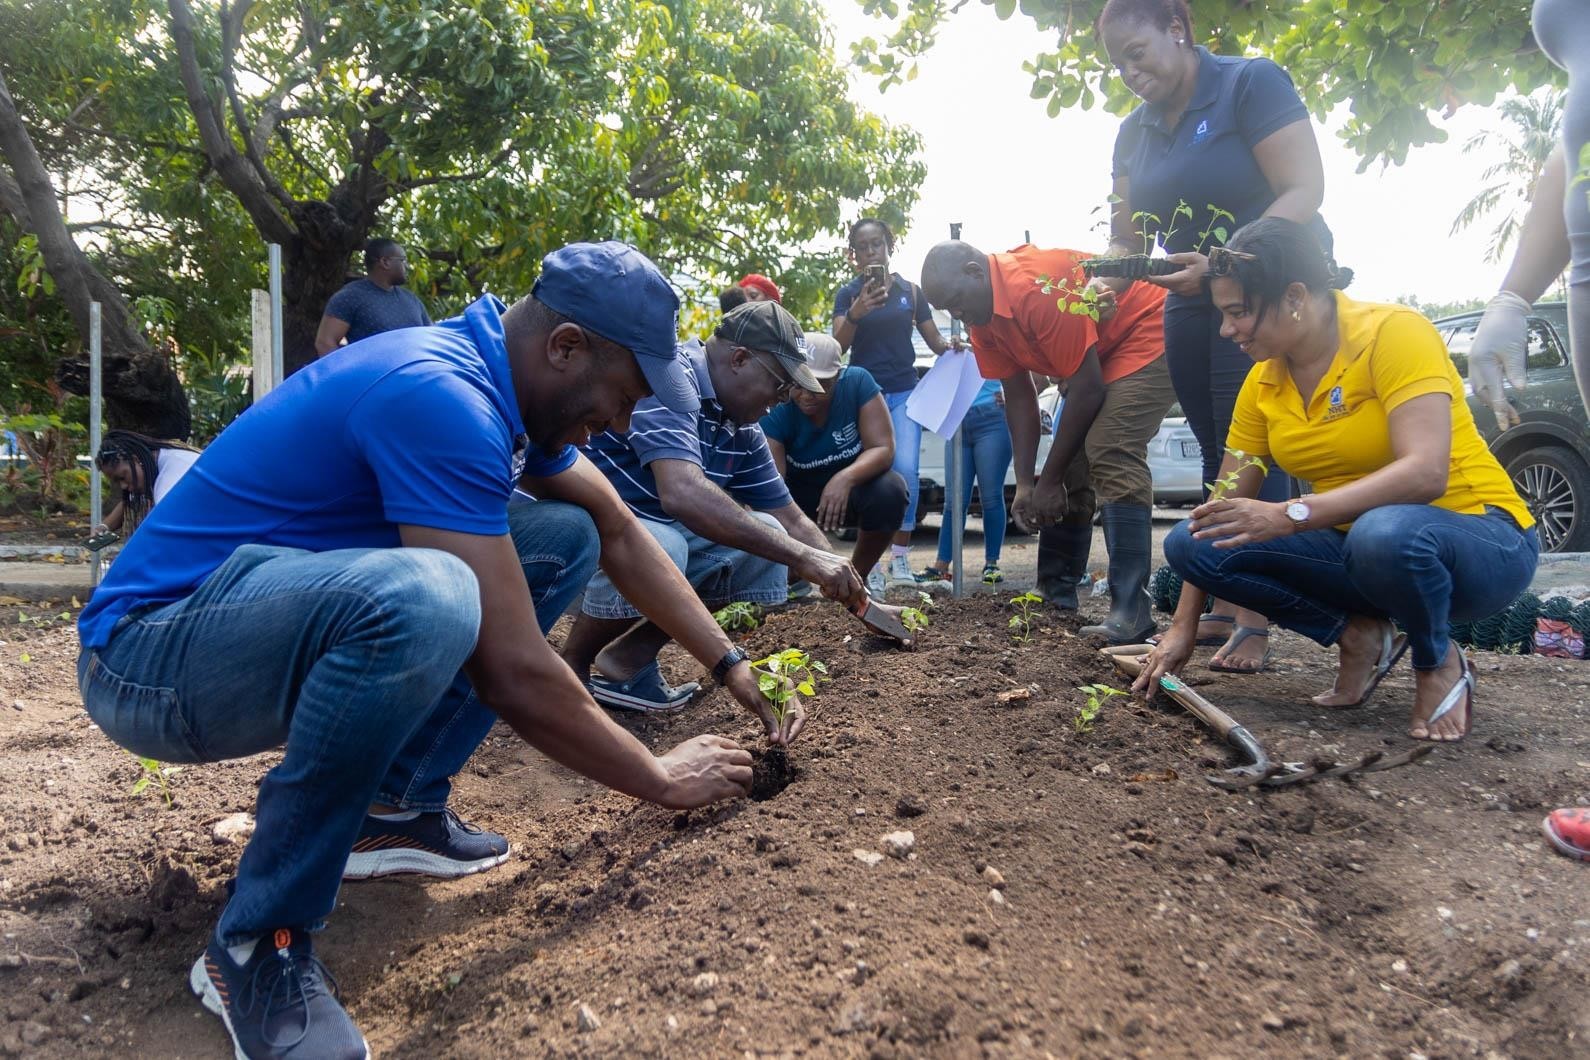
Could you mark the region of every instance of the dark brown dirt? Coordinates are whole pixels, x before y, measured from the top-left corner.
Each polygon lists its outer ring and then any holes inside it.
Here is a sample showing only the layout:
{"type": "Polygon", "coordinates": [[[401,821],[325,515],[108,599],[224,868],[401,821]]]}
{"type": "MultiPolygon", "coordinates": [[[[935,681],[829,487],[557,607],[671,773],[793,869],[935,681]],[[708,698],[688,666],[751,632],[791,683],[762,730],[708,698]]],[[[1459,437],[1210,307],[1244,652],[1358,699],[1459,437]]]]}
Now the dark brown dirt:
{"type": "MultiPolygon", "coordinates": [[[[1002,609],[987,599],[942,605],[918,652],[886,650],[831,606],[780,613],[750,640],[755,651],[800,645],[830,665],[812,721],[790,755],[796,780],[775,798],[680,815],[612,795],[551,765],[499,728],[460,778],[457,808],[511,838],[517,855],[498,871],[446,884],[399,878],[346,886],[320,948],[380,1056],[1250,1056],[1571,1056],[1590,1052],[1590,869],[1549,852],[1537,829],[1547,807],[1590,799],[1589,668],[1552,659],[1483,656],[1476,735],[1408,769],[1277,793],[1223,794],[1200,778],[1231,763],[1225,750],[1176,709],[1111,699],[1088,735],[1073,732],[1078,684],[1119,680],[1058,619],[1043,618],[1030,645],[1011,645],[1002,609]],[[898,829],[915,833],[911,856],[873,858],[898,829]],[[601,1019],[592,1032],[576,1028],[580,1004],[601,1019]]],[[[175,805],[129,793],[139,767],[88,723],[75,699],[72,632],[26,629],[0,653],[0,1054],[227,1056],[223,1029],[187,995],[185,972],[217,914],[240,849],[211,839],[210,823],[251,806],[270,756],[185,770],[174,778],[175,805]]],[[[1330,681],[1328,654],[1283,637],[1276,674],[1208,679],[1201,691],[1250,726],[1279,758],[1401,748],[1412,678],[1402,669],[1367,711],[1327,715],[1305,701],[1330,681]]],[[[756,727],[719,692],[679,714],[634,723],[639,738],[659,748],[705,730],[752,741],[756,727]]],[[[695,667],[671,656],[669,677],[695,676],[695,667]]]]}

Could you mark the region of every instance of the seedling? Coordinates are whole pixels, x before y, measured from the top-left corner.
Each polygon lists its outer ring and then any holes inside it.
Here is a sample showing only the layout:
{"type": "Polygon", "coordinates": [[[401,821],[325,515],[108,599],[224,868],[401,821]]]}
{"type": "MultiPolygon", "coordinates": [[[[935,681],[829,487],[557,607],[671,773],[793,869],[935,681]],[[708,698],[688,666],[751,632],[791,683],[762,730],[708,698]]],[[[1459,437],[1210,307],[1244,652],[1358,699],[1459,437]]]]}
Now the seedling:
{"type": "Polygon", "coordinates": [[[1228,224],[1235,224],[1235,216],[1213,204],[1206,204],[1210,215],[1209,222],[1203,231],[1199,233],[1199,241],[1195,251],[1199,253],[1204,253],[1211,236],[1223,246],[1229,235],[1229,228],[1219,223],[1223,220],[1228,224]]]}
{"type": "Polygon", "coordinates": [[[1093,728],[1093,723],[1099,714],[1105,701],[1111,697],[1127,694],[1104,683],[1079,686],[1077,690],[1086,696],[1086,702],[1077,706],[1073,726],[1076,733],[1083,734],[1091,732],[1093,728]]]}
{"type": "Polygon", "coordinates": [[[36,628],[48,628],[59,622],[65,622],[71,619],[70,612],[64,611],[55,615],[44,614],[31,616],[19,611],[18,616],[18,624],[30,625],[36,628]]]}
{"type": "Polygon", "coordinates": [[[136,796],[144,793],[152,784],[157,785],[159,793],[163,798],[168,810],[174,804],[170,778],[181,772],[182,767],[166,765],[153,758],[137,757],[142,774],[131,788],[131,794],[136,796]]]}
{"type": "Polygon", "coordinates": [[[1228,447],[1225,452],[1237,461],[1236,466],[1229,472],[1219,477],[1215,482],[1207,484],[1210,491],[1210,502],[1221,500],[1231,491],[1237,487],[1241,474],[1248,469],[1256,467],[1263,473],[1268,473],[1268,467],[1265,461],[1261,458],[1247,454],[1241,450],[1228,447]]]}
{"type": "Polygon", "coordinates": [[[1086,284],[1077,285],[1065,279],[1056,279],[1045,275],[1039,277],[1034,281],[1045,294],[1059,292],[1057,307],[1071,315],[1085,315],[1096,322],[1101,318],[1101,300],[1099,290],[1086,284]]]}
{"type": "Polygon", "coordinates": [[[1136,211],[1131,216],[1131,221],[1137,225],[1137,230],[1143,241],[1143,247],[1142,254],[1149,255],[1156,240],[1155,233],[1162,222],[1158,215],[1148,211],[1136,211]]]}
{"type": "Polygon", "coordinates": [[[1045,600],[1036,593],[1029,591],[1012,598],[1009,602],[1010,606],[1017,609],[1017,613],[1009,618],[1008,627],[1013,631],[1012,636],[1015,642],[1025,644],[1031,639],[1031,629],[1032,619],[1045,600]]]}
{"type": "Polygon", "coordinates": [[[714,619],[724,632],[731,635],[737,632],[749,632],[754,630],[761,624],[761,610],[756,604],[742,601],[732,603],[713,613],[714,619]]]}
{"type": "Polygon", "coordinates": [[[795,695],[812,696],[816,694],[816,684],[827,679],[826,665],[798,648],[788,648],[751,663],[752,669],[757,676],[759,690],[770,703],[775,719],[781,727],[789,708],[789,702],[795,695]]]}
{"type": "Polygon", "coordinates": [[[909,632],[914,634],[929,627],[931,623],[927,613],[923,609],[909,606],[902,609],[900,614],[901,620],[909,632]]]}

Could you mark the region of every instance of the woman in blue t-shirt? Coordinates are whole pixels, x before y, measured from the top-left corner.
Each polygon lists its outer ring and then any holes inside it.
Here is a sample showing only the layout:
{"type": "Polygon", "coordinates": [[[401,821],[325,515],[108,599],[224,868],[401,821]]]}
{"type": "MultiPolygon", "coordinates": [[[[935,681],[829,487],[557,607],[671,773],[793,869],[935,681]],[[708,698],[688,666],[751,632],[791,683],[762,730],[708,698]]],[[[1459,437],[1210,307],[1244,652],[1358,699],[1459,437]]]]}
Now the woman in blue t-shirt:
{"type": "MultiPolygon", "coordinates": [[[[1129,89],[1144,101],[1121,124],[1113,155],[1112,253],[1141,254],[1158,242],[1182,271],[1149,280],[1169,290],[1165,312],[1166,360],[1179,403],[1200,445],[1205,483],[1218,476],[1235,399],[1253,362],[1236,344],[1220,336],[1221,316],[1207,294],[1208,250],[1225,242],[1222,237],[1263,216],[1278,216],[1309,226],[1329,254],[1331,236],[1318,215],[1325,183],[1318,145],[1306,110],[1286,72],[1268,59],[1218,56],[1193,43],[1191,17],[1185,0],[1108,0],[1096,23],[1096,36],[1129,89]]],[[[1211,669],[1248,673],[1262,669],[1268,657],[1267,619],[1217,600],[1200,627],[1199,644],[1223,644],[1210,663],[1211,669]]],[[[1286,499],[1288,478],[1276,471],[1260,495],[1267,500],[1286,499]]]]}
{"type": "MultiPolygon", "coordinates": [[[[960,426],[966,473],[962,489],[962,512],[970,505],[974,480],[978,487],[983,525],[985,562],[981,579],[992,586],[1005,580],[999,566],[1007,520],[1004,486],[1013,458],[1012,442],[1005,416],[1002,386],[998,380],[987,380],[978,393],[960,426]]],[[[950,522],[946,516],[940,531],[936,562],[921,573],[924,579],[941,580],[949,575],[952,558],[952,536],[950,522]]],[[[946,470],[950,467],[953,457],[953,439],[944,442],[946,470]]]]}
{"type": "Polygon", "coordinates": [[[895,445],[893,468],[905,480],[910,496],[901,530],[894,536],[888,580],[891,584],[916,584],[909,563],[909,543],[914,529],[919,487],[918,468],[922,428],[906,415],[906,402],[917,381],[912,333],[916,329],[936,357],[949,347],[932,319],[930,305],[916,285],[889,271],[889,259],[896,246],[893,233],[885,221],[865,217],[850,227],[849,256],[859,275],[835,293],[833,334],[842,349],[850,352],[850,364],[866,369],[882,389],[893,422],[895,445]]]}

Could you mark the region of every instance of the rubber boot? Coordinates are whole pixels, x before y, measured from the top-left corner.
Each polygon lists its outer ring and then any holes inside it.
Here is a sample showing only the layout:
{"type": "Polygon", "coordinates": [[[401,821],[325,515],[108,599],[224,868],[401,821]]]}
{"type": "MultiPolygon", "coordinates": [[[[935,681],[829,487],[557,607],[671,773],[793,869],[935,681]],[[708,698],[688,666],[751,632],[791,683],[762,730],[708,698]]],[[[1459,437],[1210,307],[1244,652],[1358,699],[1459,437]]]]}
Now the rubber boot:
{"type": "Polygon", "coordinates": [[[1104,624],[1082,627],[1082,635],[1103,635],[1111,645],[1138,644],[1154,633],[1157,627],[1152,613],[1152,599],[1147,590],[1150,573],[1151,538],[1151,510],[1148,506],[1129,504],[1110,504],[1100,507],[1108,558],[1108,584],[1111,597],[1111,610],[1104,624]]]}
{"type": "Polygon", "coordinates": [[[1078,609],[1077,585],[1087,571],[1093,531],[1091,520],[1080,524],[1063,522],[1042,529],[1039,534],[1036,592],[1052,605],[1062,610],[1074,611],[1078,609]]]}

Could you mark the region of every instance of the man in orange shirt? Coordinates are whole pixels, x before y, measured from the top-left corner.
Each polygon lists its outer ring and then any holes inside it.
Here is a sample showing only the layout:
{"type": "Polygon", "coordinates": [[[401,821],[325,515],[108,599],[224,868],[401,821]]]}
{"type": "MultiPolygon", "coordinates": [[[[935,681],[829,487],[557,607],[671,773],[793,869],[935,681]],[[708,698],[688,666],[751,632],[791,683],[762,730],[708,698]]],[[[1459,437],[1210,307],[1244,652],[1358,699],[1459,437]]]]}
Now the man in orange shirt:
{"type": "Polygon", "coordinates": [[[1061,609],[1077,609],[1076,583],[1086,573],[1095,503],[1101,515],[1109,559],[1110,615],[1102,625],[1083,628],[1114,643],[1136,643],[1154,631],[1151,601],[1147,593],[1151,546],[1152,483],[1145,450],[1175,398],[1163,357],[1163,288],[1124,280],[1088,280],[1078,263],[1088,255],[1065,249],[1043,250],[1026,244],[1004,254],[988,255],[961,241],[935,245],[926,257],[921,286],[929,302],[966,322],[982,376],[1003,381],[1018,486],[1013,511],[1019,523],[1039,527],[1038,592],[1061,609]],[[1066,397],[1046,465],[1035,468],[1040,414],[1030,371],[1066,380],[1066,397]]]}

